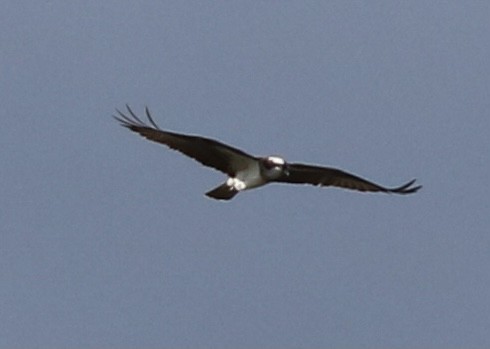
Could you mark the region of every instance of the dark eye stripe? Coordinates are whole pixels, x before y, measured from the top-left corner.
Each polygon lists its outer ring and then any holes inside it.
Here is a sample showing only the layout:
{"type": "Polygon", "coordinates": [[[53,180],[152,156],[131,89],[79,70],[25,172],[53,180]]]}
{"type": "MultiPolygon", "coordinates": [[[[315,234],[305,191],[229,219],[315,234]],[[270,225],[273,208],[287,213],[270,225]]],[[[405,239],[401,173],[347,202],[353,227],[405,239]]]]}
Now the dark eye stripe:
{"type": "Polygon", "coordinates": [[[279,166],[279,165],[271,161],[266,161],[266,164],[265,164],[268,169],[271,169],[277,166],[279,166]]]}

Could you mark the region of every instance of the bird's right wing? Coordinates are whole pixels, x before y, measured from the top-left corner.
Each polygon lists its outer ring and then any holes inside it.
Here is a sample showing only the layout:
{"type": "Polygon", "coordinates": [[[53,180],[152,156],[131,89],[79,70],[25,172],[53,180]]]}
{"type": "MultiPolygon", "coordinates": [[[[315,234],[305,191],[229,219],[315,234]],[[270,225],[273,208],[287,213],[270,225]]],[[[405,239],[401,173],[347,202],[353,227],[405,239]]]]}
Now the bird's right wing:
{"type": "Polygon", "coordinates": [[[113,117],[122,124],[121,125],[131,130],[152,141],[163,144],[174,150],[178,151],[196,160],[206,166],[211,167],[227,174],[232,177],[239,171],[245,169],[258,159],[240,150],[215,140],[198,136],[180,134],[162,130],[158,126],[151,117],[148,108],[145,109],[146,116],[150,124],[145,123],[133,112],[129,106],[127,106],[128,116],[116,109],[118,116],[113,117]]]}

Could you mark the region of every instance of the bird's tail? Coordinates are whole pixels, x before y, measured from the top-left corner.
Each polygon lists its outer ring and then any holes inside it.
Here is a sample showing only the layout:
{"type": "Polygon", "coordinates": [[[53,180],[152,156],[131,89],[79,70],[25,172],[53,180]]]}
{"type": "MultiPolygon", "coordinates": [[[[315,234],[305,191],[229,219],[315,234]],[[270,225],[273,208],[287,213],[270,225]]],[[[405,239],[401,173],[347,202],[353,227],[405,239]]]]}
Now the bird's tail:
{"type": "Polygon", "coordinates": [[[213,189],[205,194],[207,196],[217,200],[229,200],[233,198],[238,192],[236,189],[230,186],[225,183],[223,183],[223,184],[213,189]]]}

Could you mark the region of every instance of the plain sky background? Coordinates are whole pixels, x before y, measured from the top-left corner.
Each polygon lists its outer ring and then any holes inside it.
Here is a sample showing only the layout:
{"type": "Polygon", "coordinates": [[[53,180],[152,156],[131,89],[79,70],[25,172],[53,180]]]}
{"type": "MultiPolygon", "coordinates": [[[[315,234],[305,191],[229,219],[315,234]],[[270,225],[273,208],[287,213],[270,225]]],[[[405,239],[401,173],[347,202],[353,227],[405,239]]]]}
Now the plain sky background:
{"type": "Polygon", "coordinates": [[[475,1],[17,1],[6,0],[0,7],[0,148],[0,348],[144,348],[347,347],[351,348],[490,347],[490,114],[490,1],[475,1]],[[210,200],[202,194],[223,181],[226,176],[123,129],[110,116],[127,102],[140,114],[147,105],[162,128],[213,137],[257,155],[279,154],[289,160],[338,167],[391,187],[416,177],[425,188],[413,196],[367,194],[337,189],[277,184],[241,194],[229,203],[210,200]]]}

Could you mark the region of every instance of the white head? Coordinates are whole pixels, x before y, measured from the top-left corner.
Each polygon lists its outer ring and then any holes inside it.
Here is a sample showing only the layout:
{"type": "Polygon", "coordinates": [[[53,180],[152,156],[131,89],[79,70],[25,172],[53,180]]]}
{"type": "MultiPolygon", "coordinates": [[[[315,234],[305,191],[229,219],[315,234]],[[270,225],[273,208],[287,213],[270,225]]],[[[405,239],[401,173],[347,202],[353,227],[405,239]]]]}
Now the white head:
{"type": "Polygon", "coordinates": [[[282,158],[277,156],[269,156],[261,159],[261,171],[264,176],[269,179],[275,179],[281,176],[283,173],[287,173],[287,165],[286,161],[282,158]]]}
{"type": "Polygon", "coordinates": [[[266,159],[269,163],[274,165],[275,166],[284,166],[286,162],[283,158],[276,156],[268,156],[266,159]]]}

